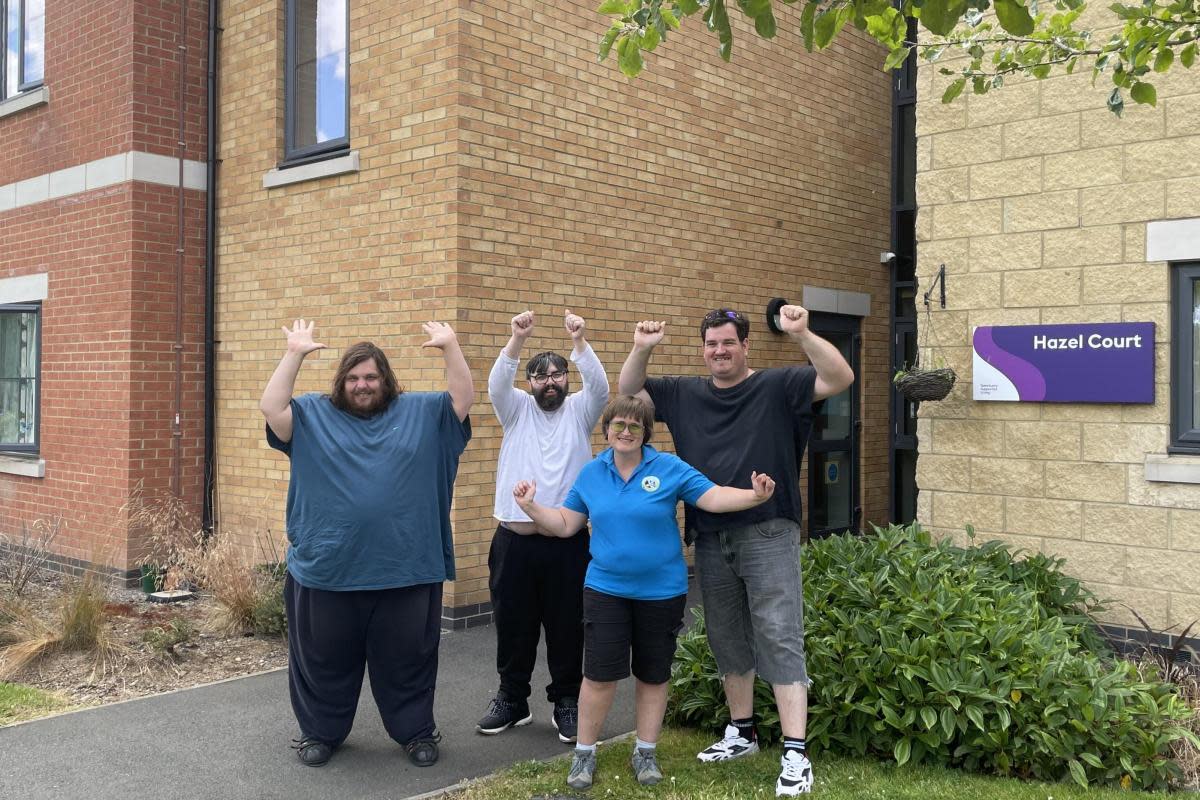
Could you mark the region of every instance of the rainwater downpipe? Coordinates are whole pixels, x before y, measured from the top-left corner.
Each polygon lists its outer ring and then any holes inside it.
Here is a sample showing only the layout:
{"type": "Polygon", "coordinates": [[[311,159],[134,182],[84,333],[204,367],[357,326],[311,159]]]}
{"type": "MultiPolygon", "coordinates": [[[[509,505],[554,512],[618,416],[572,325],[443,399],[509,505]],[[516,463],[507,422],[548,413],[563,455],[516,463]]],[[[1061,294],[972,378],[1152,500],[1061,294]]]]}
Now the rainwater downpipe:
{"type": "Polygon", "coordinates": [[[217,74],[218,52],[218,0],[209,0],[208,7],[206,142],[205,278],[204,361],[204,440],[202,529],[206,536],[211,535],[215,526],[214,500],[215,490],[215,330],[216,212],[217,152],[217,74]]]}
{"type": "Polygon", "coordinates": [[[178,159],[177,228],[175,278],[175,315],[173,352],[174,356],[174,392],[172,430],[172,459],[171,494],[176,498],[183,498],[182,475],[182,416],[184,332],[183,323],[185,254],[185,184],[186,134],[185,121],[189,7],[186,1],[181,4],[181,22],[180,39],[178,45],[178,122],[177,135],[178,159]]]}

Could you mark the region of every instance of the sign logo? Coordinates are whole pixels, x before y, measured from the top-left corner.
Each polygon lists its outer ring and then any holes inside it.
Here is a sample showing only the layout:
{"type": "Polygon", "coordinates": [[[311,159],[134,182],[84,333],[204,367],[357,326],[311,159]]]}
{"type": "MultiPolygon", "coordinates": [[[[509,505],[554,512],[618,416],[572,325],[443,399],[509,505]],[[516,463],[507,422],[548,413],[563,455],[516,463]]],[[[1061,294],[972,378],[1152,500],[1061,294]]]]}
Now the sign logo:
{"type": "Polygon", "coordinates": [[[641,486],[645,492],[654,492],[658,490],[660,486],[660,479],[654,476],[647,476],[642,479],[641,486]]]}
{"type": "Polygon", "coordinates": [[[992,401],[1102,403],[1154,403],[1154,322],[1020,326],[979,326],[973,332],[973,400],[992,401]]]}

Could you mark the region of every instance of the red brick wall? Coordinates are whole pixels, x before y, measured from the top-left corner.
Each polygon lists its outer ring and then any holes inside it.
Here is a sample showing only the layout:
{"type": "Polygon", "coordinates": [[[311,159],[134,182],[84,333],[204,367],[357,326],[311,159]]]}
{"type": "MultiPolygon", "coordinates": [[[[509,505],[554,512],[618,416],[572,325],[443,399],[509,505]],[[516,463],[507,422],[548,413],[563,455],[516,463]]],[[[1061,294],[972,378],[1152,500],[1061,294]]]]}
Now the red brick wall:
{"type": "MultiPolygon", "coordinates": [[[[181,26],[179,3],[168,0],[46,0],[45,83],[51,93],[49,104],[0,119],[0,185],[133,150],[169,155],[177,155],[178,105],[177,47],[181,26]]],[[[185,134],[188,159],[203,159],[205,137],[205,88],[207,45],[207,2],[189,2],[185,134]]]]}
{"type": "MultiPolygon", "coordinates": [[[[139,182],[122,184],[0,213],[0,279],[38,273],[49,275],[49,296],[43,304],[40,455],[47,465],[44,479],[0,474],[0,533],[16,533],[22,522],[61,517],[66,525],[58,540],[60,556],[128,567],[138,554],[137,532],[130,533],[122,509],[139,483],[148,497],[169,490],[177,467],[185,500],[198,512],[202,490],[203,434],[204,191],[185,190],[184,286],[182,324],[182,395],[178,452],[174,435],[176,348],[178,189],[139,182]]],[[[50,103],[0,119],[0,184],[131,151],[178,155],[178,65],[181,3],[163,1],[47,0],[45,84],[50,88],[50,103]]],[[[184,99],[186,158],[204,158],[207,7],[203,1],[189,5],[184,99]]]]}

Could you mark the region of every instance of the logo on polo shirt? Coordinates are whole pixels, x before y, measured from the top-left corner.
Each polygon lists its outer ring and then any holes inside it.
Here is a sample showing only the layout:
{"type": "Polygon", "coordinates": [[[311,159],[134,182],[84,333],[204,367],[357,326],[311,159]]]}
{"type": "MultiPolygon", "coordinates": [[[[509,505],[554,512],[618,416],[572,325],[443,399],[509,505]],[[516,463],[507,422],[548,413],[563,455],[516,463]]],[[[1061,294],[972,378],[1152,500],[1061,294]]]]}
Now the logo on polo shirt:
{"type": "Polygon", "coordinates": [[[642,479],[641,485],[644,491],[649,492],[657,491],[660,486],[660,479],[654,476],[648,476],[642,479]]]}

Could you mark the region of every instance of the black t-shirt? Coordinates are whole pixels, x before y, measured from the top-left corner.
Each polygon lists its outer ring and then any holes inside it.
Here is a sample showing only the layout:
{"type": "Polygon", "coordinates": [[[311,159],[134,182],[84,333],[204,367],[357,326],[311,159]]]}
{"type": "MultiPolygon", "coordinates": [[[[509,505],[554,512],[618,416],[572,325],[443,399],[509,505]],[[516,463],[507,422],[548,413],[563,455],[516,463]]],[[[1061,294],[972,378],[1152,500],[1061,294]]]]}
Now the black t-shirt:
{"type": "Polygon", "coordinates": [[[812,425],[812,408],[816,371],[811,367],[786,367],[757,371],[735,386],[723,389],[715,387],[708,377],[671,377],[647,379],[645,389],[655,404],[655,419],[669,425],[678,456],[718,484],[751,489],[751,471],[769,474],[777,484],[772,498],[759,506],[739,512],[715,514],[687,505],[684,512],[689,542],[696,533],[720,530],[782,517],[802,522],[802,501],[799,486],[799,468],[812,425]]]}

